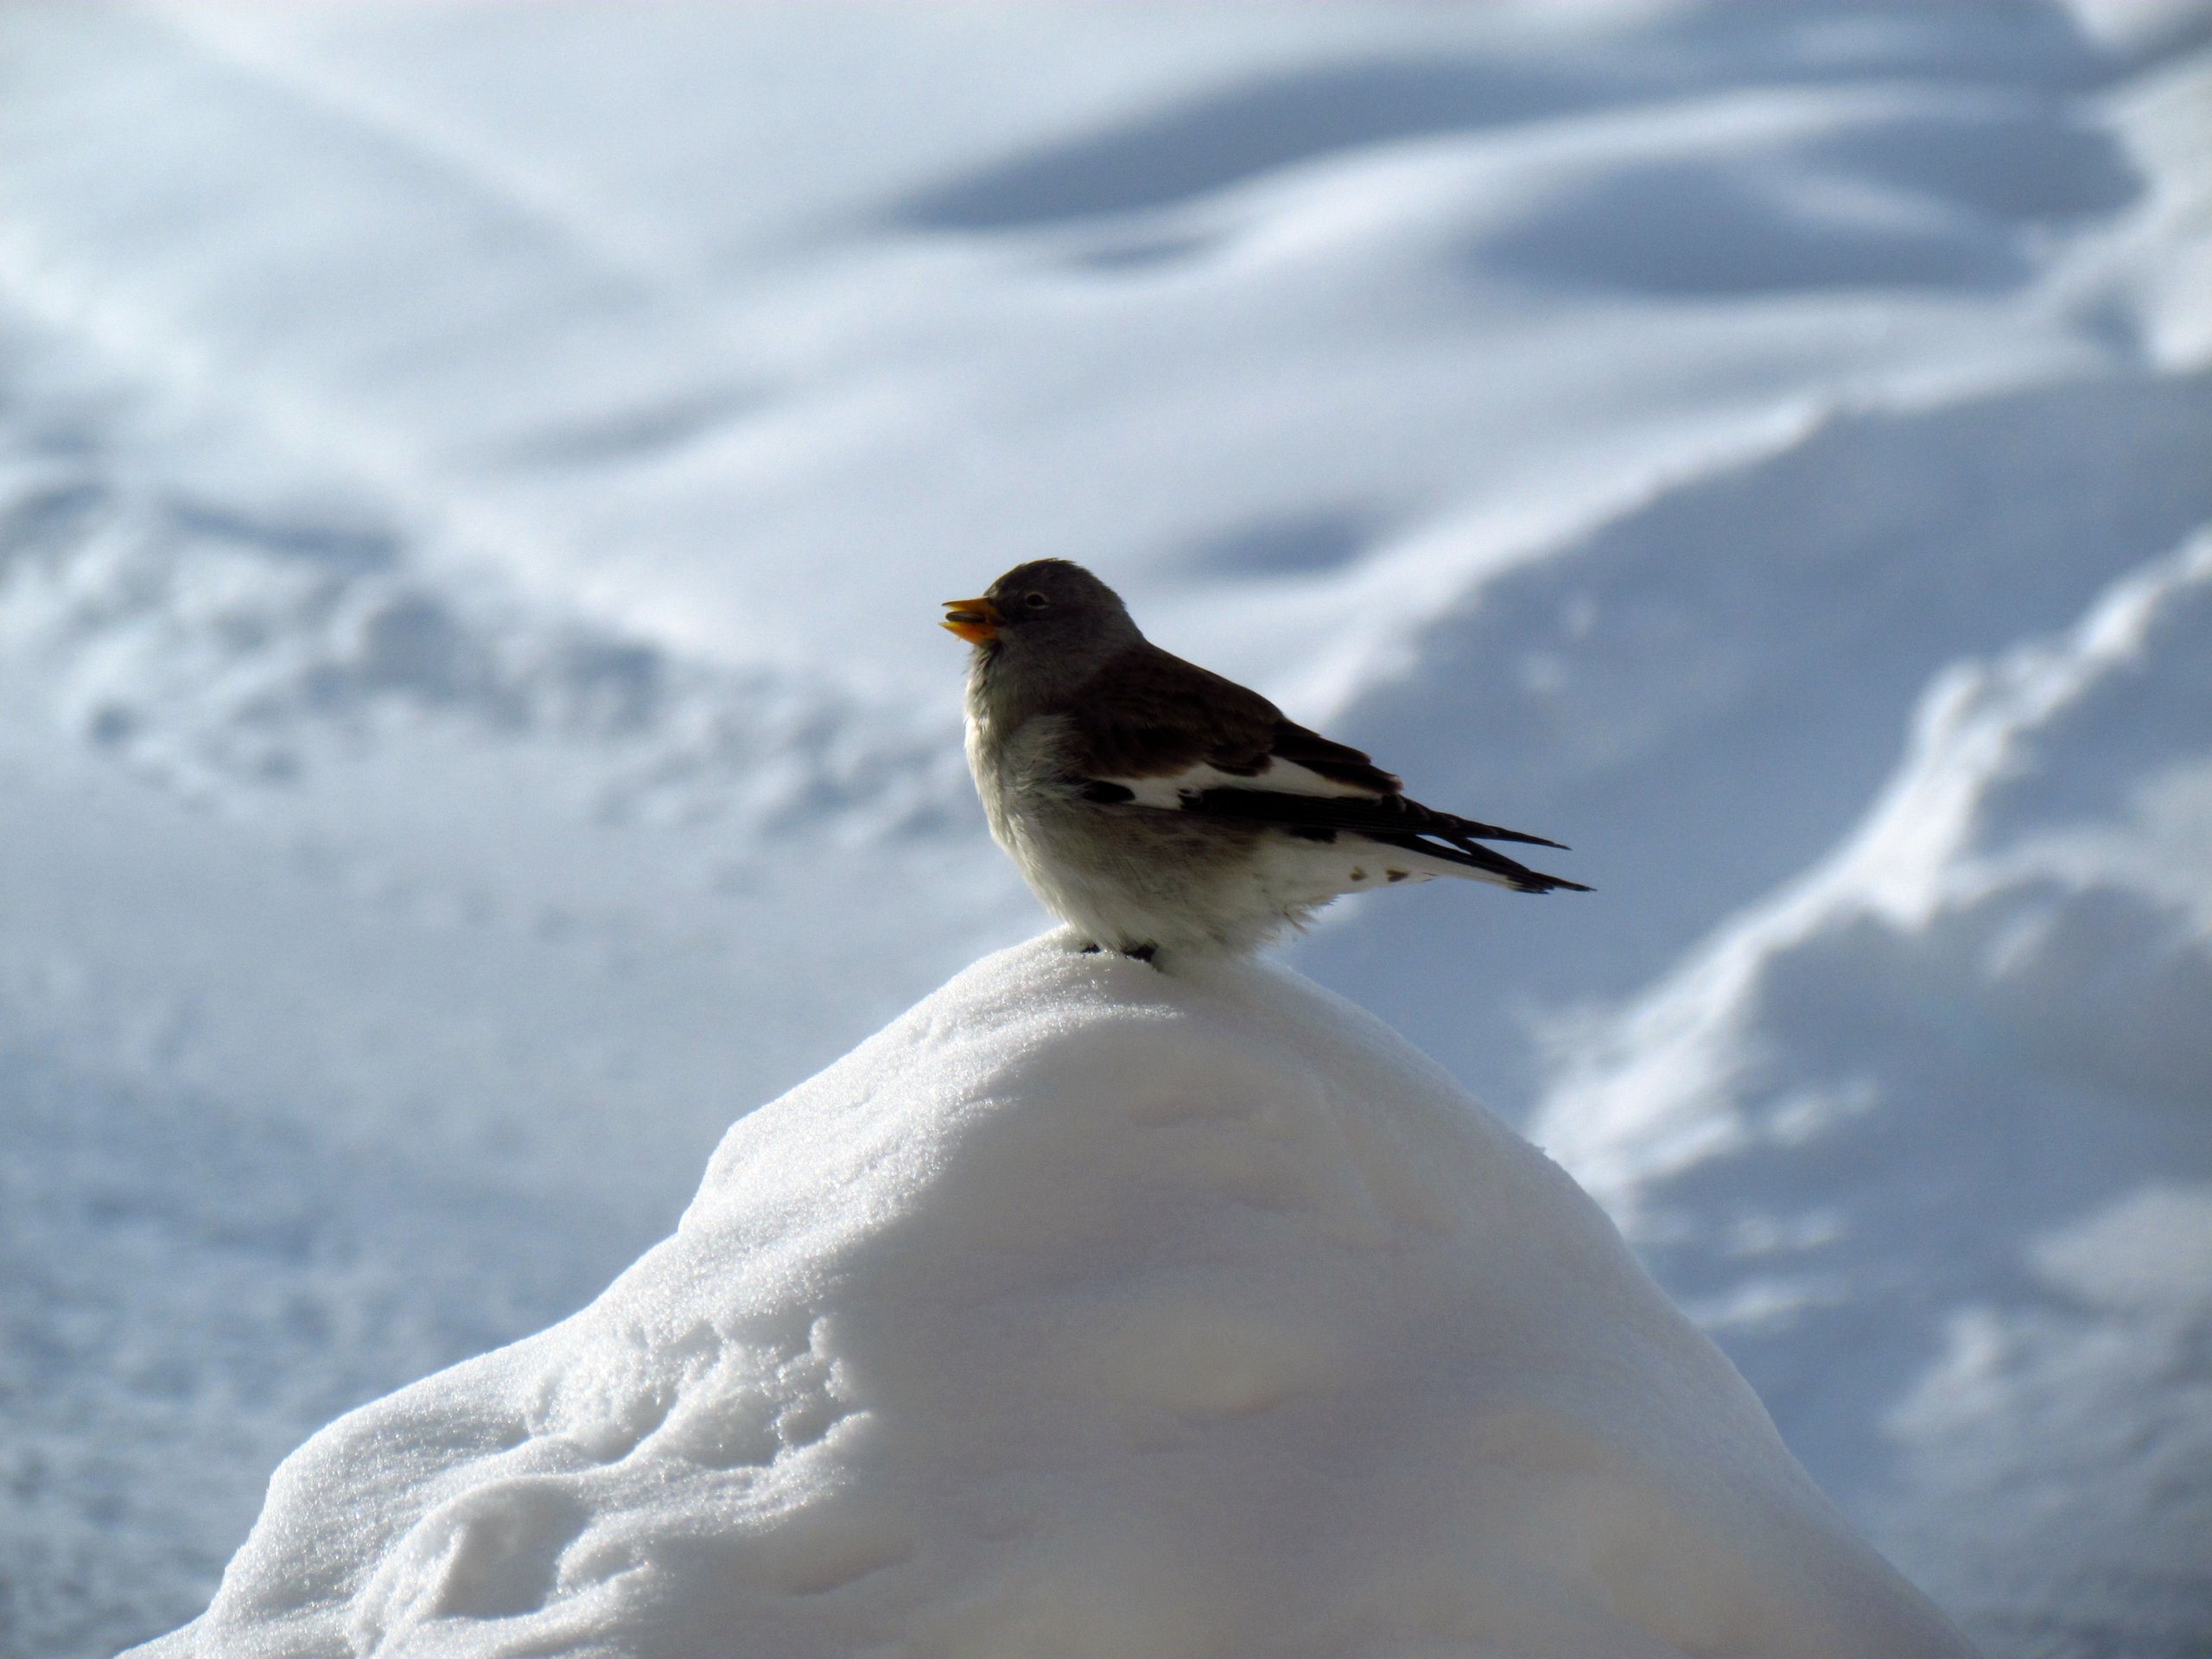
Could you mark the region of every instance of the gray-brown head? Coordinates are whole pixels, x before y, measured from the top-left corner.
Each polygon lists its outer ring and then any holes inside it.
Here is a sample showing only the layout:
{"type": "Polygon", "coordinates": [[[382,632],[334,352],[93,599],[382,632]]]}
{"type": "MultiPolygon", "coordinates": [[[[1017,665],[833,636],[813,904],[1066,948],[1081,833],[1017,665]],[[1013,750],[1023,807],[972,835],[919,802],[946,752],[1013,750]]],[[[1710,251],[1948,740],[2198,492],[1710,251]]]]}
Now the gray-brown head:
{"type": "Polygon", "coordinates": [[[1118,595],[1086,569],[1070,561],[1054,558],[1027,562],[1002,575],[979,599],[948,601],[944,626],[977,646],[972,680],[979,693],[1014,706],[1037,706],[1076,690],[1107,662],[1143,638],[1118,595]]]}

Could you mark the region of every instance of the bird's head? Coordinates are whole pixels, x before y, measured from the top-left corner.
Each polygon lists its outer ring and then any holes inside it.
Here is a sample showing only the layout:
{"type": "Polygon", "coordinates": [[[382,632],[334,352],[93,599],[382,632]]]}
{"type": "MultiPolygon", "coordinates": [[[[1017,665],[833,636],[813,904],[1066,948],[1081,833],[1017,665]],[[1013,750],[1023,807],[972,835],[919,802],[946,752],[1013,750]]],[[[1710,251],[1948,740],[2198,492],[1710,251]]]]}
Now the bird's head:
{"type": "Polygon", "coordinates": [[[978,647],[979,656],[989,659],[994,671],[1033,682],[1079,683],[1104,662],[1142,637],[1118,595],[1085,569],[1064,558],[1027,562],[1002,575],[980,598],[947,602],[944,626],[978,647]]]}

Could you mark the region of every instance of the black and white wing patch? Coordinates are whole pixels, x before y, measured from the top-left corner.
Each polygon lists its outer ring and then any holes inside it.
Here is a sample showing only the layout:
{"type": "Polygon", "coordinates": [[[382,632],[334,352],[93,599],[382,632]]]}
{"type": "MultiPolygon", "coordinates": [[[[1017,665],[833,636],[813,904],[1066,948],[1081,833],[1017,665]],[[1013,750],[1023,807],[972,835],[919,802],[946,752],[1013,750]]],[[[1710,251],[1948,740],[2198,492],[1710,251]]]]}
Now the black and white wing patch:
{"type": "Polygon", "coordinates": [[[1267,825],[1315,842],[1332,842],[1344,833],[1427,856],[1467,874],[1526,892],[1588,891],[1583,885],[1536,871],[1482,844],[1492,840],[1564,849],[1549,839],[1476,822],[1428,808],[1399,792],[1396,779],[1372,766],[1365,756],[1294,727],[1291,730],[1335,753],[1312,756],[1320,766],[1287,757],[1280,747],[1248,771],[1246,757],[1232,757],[1227,768],[1211,757],[1168,773],[1090,778],[1079,780],[1083,796],[1103,805],[1131,805],[1267,825]]]}
{"type": "Polygon", "coordinates": [[[1429,866],[1426,873],[1469,875],[1532,893],[1586,887],[1529,868],[1481,844],[1491,840],[1559,848],[1557,842],[1435,811],[1403,796],[1400,779],[1374,765],[1367,754],[1294,723],[1262,696],[1141,641],[1106,666],[1066,713],[1070,778],[1084,797],[1103,807],[1168,810],[1268,826],[1320,843],[1348,834],[1420,855],[1429,866]]]}

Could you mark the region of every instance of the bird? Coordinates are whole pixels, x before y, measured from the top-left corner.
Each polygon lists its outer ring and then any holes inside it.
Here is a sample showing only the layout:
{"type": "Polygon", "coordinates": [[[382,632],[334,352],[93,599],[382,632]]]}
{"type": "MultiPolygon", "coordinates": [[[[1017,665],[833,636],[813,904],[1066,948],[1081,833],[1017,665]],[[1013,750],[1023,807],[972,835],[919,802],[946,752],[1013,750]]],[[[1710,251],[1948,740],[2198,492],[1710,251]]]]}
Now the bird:
{"type": "Polygon", "coordinates": [[[1262,696],[1147,641],[1116,593],[1086,569],[1065,558],[1043,558],[1016,565],[978,598],[946,601],[943,626],[973,646],[966,689],[966,754],[992,833],[1042,903],[1084,941],[1083,949],[1141,959],[1250,952],[1309,918],[1341,894],[1443,877],[1472,879],[1530,893],[1590,888],[1531,868],[1483,844],[1494,841],[1567,850],[1560,842],[1435,810],[1406,796],[1400,778],[1376,766],[1367,753],[1296,724],[1262,696]]]}

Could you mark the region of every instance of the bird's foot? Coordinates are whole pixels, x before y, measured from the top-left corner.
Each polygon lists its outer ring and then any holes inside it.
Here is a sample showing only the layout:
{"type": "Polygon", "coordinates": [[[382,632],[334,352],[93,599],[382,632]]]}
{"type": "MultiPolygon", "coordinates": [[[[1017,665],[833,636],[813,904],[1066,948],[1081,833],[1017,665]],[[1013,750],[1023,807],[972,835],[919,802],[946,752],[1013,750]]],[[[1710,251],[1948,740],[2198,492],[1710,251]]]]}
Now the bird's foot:
{"type": "MultiPolygon", "coordinates": [[[[1158,967],[1154,960],[1158,947],[1156,943],[1147,943],[1138,945],[1116,947],[1117,953],[1127,958],[1145,963],[1158,967]]],[[[1079,954],[1087,955],[1101,954],[1104,947],[1097,943],[1090,942],[1081,946],[1079,954]]]]}

